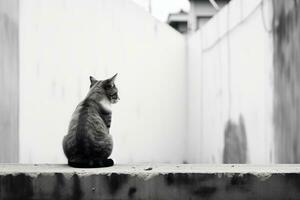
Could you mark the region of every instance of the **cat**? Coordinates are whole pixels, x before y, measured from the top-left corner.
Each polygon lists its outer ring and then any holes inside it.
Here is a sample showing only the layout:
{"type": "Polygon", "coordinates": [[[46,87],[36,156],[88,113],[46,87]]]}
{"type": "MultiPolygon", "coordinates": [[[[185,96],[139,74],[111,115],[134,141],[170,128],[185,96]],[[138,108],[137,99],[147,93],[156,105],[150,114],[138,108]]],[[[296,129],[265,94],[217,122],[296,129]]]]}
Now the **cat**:
{"type": "Polygon", "coordinates": [[[68,165],[72,167],[85,168],[108,167],[114,165],[114,161],[107,158],[111,155],[113,147],[113,141],[109,131],[111,124],[112,111],[111,110],[111,104],[117,103],[119,99],[118,90],[114,83],[117,75],[116,73],[112,78],[101,81],[96,80],[94,77],[90,76],[90,88],[88,93],[84,100],[77,106],[72,116],[70,124],[69,123],[68,133],[63,140],[63,149],[68,161],[68,165]]]}

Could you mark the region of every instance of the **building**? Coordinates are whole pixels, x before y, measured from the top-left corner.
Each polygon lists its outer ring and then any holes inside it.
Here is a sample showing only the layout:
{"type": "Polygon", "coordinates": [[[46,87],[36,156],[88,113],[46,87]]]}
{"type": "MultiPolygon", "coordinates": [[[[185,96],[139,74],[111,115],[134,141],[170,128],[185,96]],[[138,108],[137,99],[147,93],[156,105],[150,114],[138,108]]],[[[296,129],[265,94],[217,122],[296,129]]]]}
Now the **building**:
{"type": "Polygon", "coordinates": [[[190,9],[189,13],[186,12],[182,10],[177,13],[173,13],[169,14],[167,22],[168,24],[177,30],[181,33],[194,32],[198,30],[200,28],[211,18],[224,6],[231,0],[189,0],[190,4],[190,9]]]}
{"type": "Polygon", "coordinates": [[[211,18],[217,13],[219,9],[220,9],[227,4],[230,0],[189,0],[190,2],[190,6],[189,19],[188,26],[189,30],[193,32],[198,30],[201,27],[211,18]]]}
{"type": "Polygon", "coordinates": [[[183,10],[178,11],[180,12],[174,13],[170,13],[168,17],[167,22],[169,25],[181,33],[184,34],[188,32],[188,22],[189,16],[188,12],[187,12],[183,10]]]}

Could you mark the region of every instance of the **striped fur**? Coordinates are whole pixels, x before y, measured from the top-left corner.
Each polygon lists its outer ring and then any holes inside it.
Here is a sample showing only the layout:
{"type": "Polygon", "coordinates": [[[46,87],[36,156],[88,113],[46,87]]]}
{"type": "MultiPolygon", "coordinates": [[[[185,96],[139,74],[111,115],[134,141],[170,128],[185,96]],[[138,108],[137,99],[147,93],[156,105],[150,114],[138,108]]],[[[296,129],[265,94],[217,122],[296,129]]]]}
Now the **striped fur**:
{"type": "Polygon", "coordinates": [[[68,133],[63,140],[63,150],[68,160],[68,164],[73,167],[84,167],[88,168],[93,167],[106,167],[114,164],[113,160],[107,158],[112,154],[113,144],[112,138],[109,133],[109,129],[111,125],[111,117],[112,113],[111,108],[111,103],[116,103],[119,99],[118,94],[118,90],[115,85],[114,82],[116,75],[111,78],[103,81],[98,81],[92,77],[90,77],[91,85],[87,96],[76,108],[73,114],[69,127],[68,133]]]}

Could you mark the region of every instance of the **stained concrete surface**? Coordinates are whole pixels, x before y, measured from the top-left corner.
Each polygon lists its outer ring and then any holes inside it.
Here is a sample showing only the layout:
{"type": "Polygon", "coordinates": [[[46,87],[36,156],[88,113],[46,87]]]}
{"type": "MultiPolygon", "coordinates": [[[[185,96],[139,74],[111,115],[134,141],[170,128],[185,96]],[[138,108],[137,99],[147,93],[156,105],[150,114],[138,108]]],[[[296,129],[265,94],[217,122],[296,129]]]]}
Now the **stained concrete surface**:
{"type": "Polygon", "coordinates": [[[274,14],[273,21],[274,65],[274,128],[276,162],[283,163],[300,163],[300,133],[299,135],[300,125],[299,121],[300,119],[300,58],[299,54],[300,50],[300,0],[290,1],[274,0],[273,7],[274,14]]]}
{"type": "Polygon", "coordinates": [[[18,0],[0,0],[0,95],[1,93],[0,102],[0,162],[17,162],[18,158],[19,144],[18,146],[19,137],[18,139],[19,108],[19,42],[18,5],[18,0]]]}
{"type": "Polygon", "coordinates": [[[242,115],[240,115],[238,124],[233,122],[230,120],[227,122],[225,130],[224,143],[223,159],[223,163],[236,163],[245,164],[247,161],[247,138],[245,124],[244,120],[242,115]]]}
{"type": "Polygon", "coordinates": [[[146,164],[144,165],[118,165],[110,168],[92,169],[77,169],[71,168],[66,165],[0,165],[0,199],[113,199],[300,199],[300,165],[279,165],[265,166],[243,165],[158,165],[146,164]]]}

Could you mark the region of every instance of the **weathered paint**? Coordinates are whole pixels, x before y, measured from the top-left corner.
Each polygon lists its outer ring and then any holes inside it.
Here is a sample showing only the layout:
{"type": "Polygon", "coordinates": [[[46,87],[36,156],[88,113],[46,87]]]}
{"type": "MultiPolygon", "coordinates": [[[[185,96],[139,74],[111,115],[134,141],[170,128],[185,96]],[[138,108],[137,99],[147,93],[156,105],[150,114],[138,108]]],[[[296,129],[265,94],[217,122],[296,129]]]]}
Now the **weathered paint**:
{"type": "Polygon", "coordinates": [[[152,166],[152,170],[146,170],[148,166],[117,166],[108,168],[94,169],[75,169],[62,165],[50,165],[32,166],[14,165],[6,166],[0,165],[0,199],[74,199],[78,200],[85,199],[189,199],[273,199],[300,199],[300,166],[261,166],[227,165],[222,166],[214,165],[209,166],[201,165],[164,165],[152,166]],[[138,174],[143,173],[153,174],[150,179],[145,179],[138,174]]]}
{"type": "Polygon", "coordinates": [[[273,8],[274,12],[273,24],[274,46],[274,115],[275,139],[276,161],[280,163],[300,163],[300,133],[299,135],[300,125],[299,121],[300,119],[300,58],[299,54],[300,50],[300,1],[297,0],[293,1],[287,1],[275,0],[273,8]]]}
{"type": "Polygon", "coordinates": [[[18,9],[18,0],[0,0],[0,95],[1,93],[0,102],[0,162],[18,162],[19,139],[18,137],[19,117],[19,22],[18,18],[19,14],[18,9]]]}

